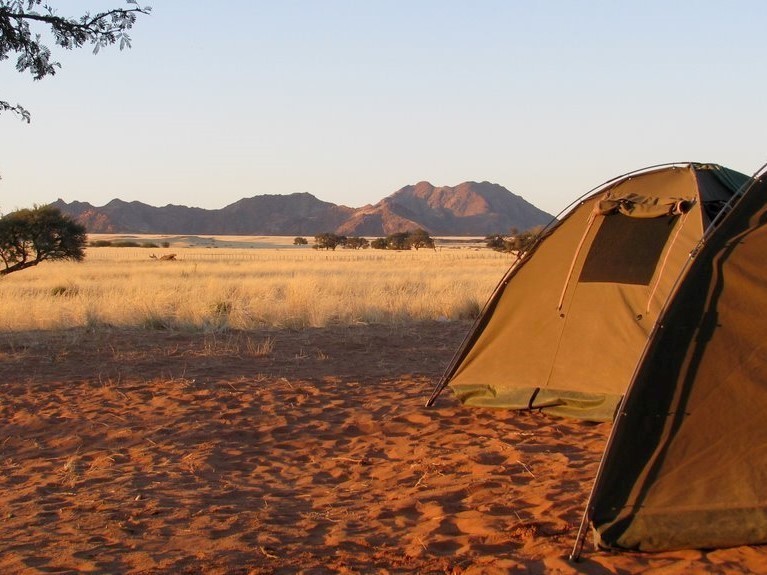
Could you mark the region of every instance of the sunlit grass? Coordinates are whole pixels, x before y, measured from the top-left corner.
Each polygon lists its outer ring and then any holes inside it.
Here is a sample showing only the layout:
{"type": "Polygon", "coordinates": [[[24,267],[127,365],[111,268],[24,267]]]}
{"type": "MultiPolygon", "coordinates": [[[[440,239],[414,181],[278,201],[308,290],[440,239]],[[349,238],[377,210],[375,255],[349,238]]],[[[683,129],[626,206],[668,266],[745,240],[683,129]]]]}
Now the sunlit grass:
{"type": "MultiPolygon", "coordinates": [[[[84,263],[50,262],[0,279],[0,331],[109,326],[213,331],[262,327],[298,328],[365,323],[395,324],[409,321],[469,319],[475,317],[511,262],[510,256],[486,250],[455,249],[388,252],[374,250],[323,252],[307,249],[239,249],[217,250],[190,248],[174,248],[178,261],[151,260],[147,249],[90,248],[84,263]]],[[[169,250],[155,250],[158,256],[169,250]]]]}

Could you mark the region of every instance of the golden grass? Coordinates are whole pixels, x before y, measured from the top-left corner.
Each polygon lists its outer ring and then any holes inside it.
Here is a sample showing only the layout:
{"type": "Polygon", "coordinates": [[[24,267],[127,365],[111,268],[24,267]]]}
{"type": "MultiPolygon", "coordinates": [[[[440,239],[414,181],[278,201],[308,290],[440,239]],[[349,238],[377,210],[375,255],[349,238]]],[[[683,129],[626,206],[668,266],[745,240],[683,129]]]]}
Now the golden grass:
{"type": "MultiPolygon", "coordinates": [[[[387,252],[377,250],[321,252],[310,249],[235,249],[185,248],[177,245],[167,249],[89,248],[84,263],[50,262],[0,279],[0,331],[17,331],[109,326],[216,331],[262,327],[299,328],[362,323],[396,324],[409,321],[465,319],[475,317],[510,264],[512,257],[487,250],[454,249],[387,252]],[[151,253],[158,256],[175,252],[177,261],[160,261],[148,258],[151,253]]],[[[255,342],[250,354],[268,353],[268,342],[255,342]]]]}

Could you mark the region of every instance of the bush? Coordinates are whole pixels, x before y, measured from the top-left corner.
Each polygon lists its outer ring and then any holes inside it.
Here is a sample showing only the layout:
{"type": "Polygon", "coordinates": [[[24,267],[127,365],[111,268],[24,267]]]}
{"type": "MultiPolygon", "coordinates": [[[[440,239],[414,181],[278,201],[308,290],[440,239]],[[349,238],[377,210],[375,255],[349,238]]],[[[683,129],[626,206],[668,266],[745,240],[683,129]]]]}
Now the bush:
{"type": "MultiPolygon", "coordinates": [[[[160,245],[154,242],[144,242],[140,243],[132,240],[120,240],[116,241],[102,240],[95,240],[88,243],[89,247],[106,247],[129,248],[149,248],[156,249],[160,247],[160,245]]],[[[166,248],[170,247],[170,242],[162,242],[162,247],[166,248]]]]}
{"type": "Polygon", "coordinates": [[[507,251],[506,240],[502,234],[494,234],[489,236],[485,237],[486,247],[498,251],[507,251]]]}
{"type": "Polygon", "coordinates": [[[70,285],[58,285],[51,288],[50,292],[51,296],[56,297],[73,297],[79,294],[79,290],[76,286],[70,285]]]}
{"type": "Polygon", "coordinates": [[[508,237],[501,234],[495,234],[485,237],[486,247],[497,251],[508,252],[523,252],[530,248],[537,238],[541,231],[541,227],[536,227],[524,232],[520,233],[515,229],[511,230],[511,233],[508,237]]]}
{"type": "Polygon", "coordinates": [[[227,301],[219,301],[214,304],[213,309],[213,313],[217,316],[225,316],[231,313],[233,307],[231,302],[227,301]]]}
{"type": "Polygon", "coordinates": [[[476,320],[480,315],[482,310],[482,306],[475,298],[468,298],[457,305],[454,311],[455,318],[461,320],[476,320]]]}

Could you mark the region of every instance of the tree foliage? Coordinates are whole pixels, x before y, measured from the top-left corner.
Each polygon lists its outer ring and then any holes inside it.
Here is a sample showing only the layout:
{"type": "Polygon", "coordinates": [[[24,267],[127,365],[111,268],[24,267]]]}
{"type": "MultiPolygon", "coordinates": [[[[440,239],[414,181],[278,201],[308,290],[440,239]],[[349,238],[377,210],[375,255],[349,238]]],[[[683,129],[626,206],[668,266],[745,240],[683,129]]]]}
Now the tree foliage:
{"type": "Polygon", "coordinates": [[[434,249],[435,246],[434,241],[426,231],[420,228],[415,230],[390,234],[384,238],[377,238],[370,243],[370,246],[375,249],[402,250],[419,249],[424,247],[434,249]]]}
{"type": "Polygon", "coordinates": [[[365,237],[350,237],[334,234],[336,233],[325,232],[315,236],[313,247],[315,249],[335,250],[339,245],[345,249],[365,249],[370,246],[370,242],[365,237]]]}
{"type": "Polygon", "coordinates": [[[369,247],[370,243],[366,238],[362,237],[348,237],[342,242],[344,249],[366,249],[369,247]]]}
{"type": "Polygon", "coordinates": [[[433,249],[435,246],[434,241],[426,231],[419,228],[409,233],[408,242],[411,247],[417,250],[421,248],[429,248],[433,249]]]}
{"type": "Polygon", "coordinates": [[[84,258],[84,249],[87,239],[85,227],[63,214],[56,208],[49,206],[18,210],[0,218],[0,259],[5,267],[0,270],[1,276],[37,265],[43,261],[67,260],[80,261],[84,258]]]}
{"type": "Polygon", "coordinates": [[[325,232],[327,233],[322,233],[315,236],[315,242],[312,248],[316,249],[335,250],[338,245],[341,245],[346,238],[343,236],[339,236],[333,233],[325,232]]]}
{"type": "Polygon", "coordinates": [[[514,228],[509,236],[505,236],[501,234],[493,234],[485,238],[486,246],[487,247],[497,251],[508,252],[521,252],[525,251],[532,246],[541,231],[540,226],[521,233],[514,228]]]}
{"type": "Polygon", "coordinates": [[[386,238],[376,238],[370,242],[370,247],[374,249],[387,249],[387,243],[386,238]]]}
{"type": "MultiPolygon", "coordinates": [[[[136,0],[127,0],[128,8],[110,10],[93,14],[88,12],[77,18],[60,16],[50,4],[41,0],[0,0],[0,61],[8,59],[12,54],[17,55],[16,68],[19,72],[30,72],[36,81],[55,74],[60,65],[53,57],[51,49],[43,43],[39,28],[48,28],[56,46],[65,49],[80,48],[87,44],[93,45],[93,52],[97,54],[101,47],[117,44],[121,50],[130,46],[130,38],[127,32],[134,24],[138,14],[150,14],[151,7],[141,7],[136,0]]],[[[30,113],[19,104],[13,105],[0,99],[0,112],[7,111],[18,114],[25,121],[30,122],[30,113]]]]}
{"type": "Polygon", "coordinates": [[[299,236],[294,238],[293,245],[298,245],[298,246],[302,245],[306,245],[308,244],[308,240],[304,237],[299,236]]]}
{"type": "Polygon", "coordinates": [[[496,251],[508,251],[508,247],[507,240],[505,236],[501,234],[493,234],[485,237],[485,246],[496,251]]]}
{"type": "Polygon", "coordinates": [[[409,232],[396,232],[398,233],[389,234],[386,238],[387,249],[394,250],[409,250],[410,248],[408,241],[409,236],[409,232]]]}

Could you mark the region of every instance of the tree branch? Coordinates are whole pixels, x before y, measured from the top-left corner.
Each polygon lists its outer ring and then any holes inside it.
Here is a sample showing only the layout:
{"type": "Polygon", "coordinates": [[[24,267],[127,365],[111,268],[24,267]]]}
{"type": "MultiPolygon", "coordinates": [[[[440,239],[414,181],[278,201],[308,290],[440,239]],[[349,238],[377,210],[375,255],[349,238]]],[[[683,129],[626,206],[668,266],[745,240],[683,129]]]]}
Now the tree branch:
{"type": "Polygon", "coordinates": [[[53,25],[61,24],[65,24],[80,28],[87,31],[94,31],[93,24],[108,17],[115,15],[126,15],[130,13],[140,13],[148,15],[151,12],[149,7],[144,8],[116,9],[100,13],[87,20],[89,14],[86,14],[80,22],[73,19],[57,16],[51,12],[48,14],[39,14],[35,12],[24,12],[14,13],[8,12],[7,8],[0,8],[0,17],[5,17],[20,20],[31,20],[38,21],[53,25]]]}
{"type": "Polygon", "coordinates": [[[39,264],[41,260],[33,260],[31,261],[19,262],[15,264],[11,265],[6,265],[5,269],[0,269],[0,276],[8,275],[8,274],[35,266],[39,264]]]}
{"type": "MultiPolygon", "coordinates": [[[[94,45],[94,54],[102,47],[113,44],[119,40],[121,50],[126,46],[130,47],[130,38],[126,32],[132,28],[138,14],[150,15],[151,7],[140,7],[137,0],[125,0],[134,8],[114,9],[98,13],[92,16],[87,12],[78,19],[58,16],[50,5],[39,0],[14,1],[0,0],[0,61],[7,59],[11,53],[18,54],[16,69],[20,72],[30,71],[35,81],[54,74],[61,64],[52,60],[51,50],[41,42],[40,34],[34,34],[30,27],[30,22],[44,25],[50,27],[56,45],[66,49],[78,48],[87,43],[94,45]],[[36,7],[41,7],[39,13],[36,7]]],[[[13,106],[4,101],[0,101],[0,112],[6,111],[18,114],[25,121],[30,122],[30,114],[20,105],[13,106]]]]}
{"type": "Polygon", "coordinates": [[[20,105],[12,106],[8,102],[0,100],[0,112],[10,112],[19,115],[21,120],[30,123],[31,117],[29,112],[24,108],[20,105]]]}

